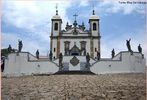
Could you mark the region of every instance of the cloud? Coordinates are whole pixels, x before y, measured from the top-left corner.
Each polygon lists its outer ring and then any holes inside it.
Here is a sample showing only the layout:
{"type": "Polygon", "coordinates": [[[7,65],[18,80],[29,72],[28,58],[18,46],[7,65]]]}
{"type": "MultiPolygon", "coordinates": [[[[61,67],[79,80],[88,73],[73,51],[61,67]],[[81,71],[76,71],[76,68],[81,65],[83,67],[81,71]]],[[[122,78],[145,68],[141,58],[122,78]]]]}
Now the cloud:
{"type": "MultiPolygon", "coordinates": [[[[66,15],[66,9],[70,6],[70,2],[66,2],[60,1],[62,2],[56,1],[33,1],[35,0],[29,1],[17,1],[13,0],[15,1],[4,1],[2,7],[2,20],[4,23],[5,24],[9,24],[12,26],[16,27],[17,29],[21,29],[26,30],[27,33],[23,33],[23,30],[21,34],[16,31],[16,33],[8,32],[10,33],[3,33],[2,36],[3,37],[2,42],[2,47],[7,47],[9,43],[10,45],[11,43],[14,48],[17,48],[16,44],[19,38],[20,39],[24,42],[24,50],[28,51],[33,53],[36,49],[39,49],[43,55],[47,53],[47,49],[49,50],[50,41],[49,43],[50,38],[49,38],[51,30],[51,19],[55,14],[55,5],[58,3],[59,14],[61,17],[63,21],[68,21],[70,22],[67,16],[66,15]],[[46,51],[44,51],[45,49],[46,51]],[[45,44],[47,45],[44,45],[45,44]]],[[[64,22],[62,26],[65,27],[66,22],[65,24],[64,22]]]]}
{"type": "MultiPolygon", "coordinates": [[[[46,54],[49,49],[50,42],[49,37],[51,30],[51,19],[55,14],[55,6],[57,2],[58,4],[58,11],[63,21],[62,29],[63,28],[64,28],[66,24],[66,22],[72,23],[72,22],[67,14],[71,13],[66,11],[71,7],[75,8],[79,7],[84,8],[84,10],[80,10],[79,13],[83,11],[85,11],[79,15],[80,17],[87,20],[88,22],[88,19],[92,12],[92,8],[91,6],[91,11],[88,7],[93,5],[90,5],[91,1],[89,0],[81,0],[57,1],[59,0],[51,1],[46,0],[42,1],[33,1],[35,0],[29,1],[18,1],[12,0],[14,1],[3,1],[2,10],[2,19],[5,23],[6,24],[10,24],[16,27],[27,31],[28,32],[24,34],[22,30],[22,36],[19,32],[14,33],[8,32],[10,33],[3,33],[2,36],[2,47],[6,47],[9,45],[7,44],[12,44],[13,47],[17,48],[17,45],[18,39],[22,39],[22,40],[24,44],[23,50],[33,53],[38,49],[40,50],[41,54],[47,55],[46,54]],[[78,4],[76,5],[73,4],[78,4]]],[[[96,1],[92,1],[95,5],[95,9],[98,13],[99,15],[108,14],[112,14],[121,12],[122,14],[127,15],[134,13],[145,14],[145,10],[144,5],[135,5],[121,4],[120,5],[119,0],[101,0],[100,2],[96,1]]],[[[125,34],[129,34],[127,32],[125,33],[121,33],[125,35],[123,36],[117,38],[116,39],[114,35],[104,36],[104,38],[102,38],[101,46],[102,56],[106,57],[110,57],[111,55],[112,45],[115,49],[117,53],[118,52],[122,50],[126,50],[125,40],[135,35],[130,34],[128,35],[125,34]]],[[[141,38],[137,39],[137,37],[140,37],[139,33],[140,34],[144,32],[145,31],[141,31],[136,33],[138,34],[134,37],[133,37],[131,42],[133,46],[132,49],[136,50],[136,47],[140,40],[143,47],[143,52],[145,47],[144,41],[141,41],[141,38]]],[[[145,34],[141,35],[141,36],[145,36],[143,35],[145,34]]]]}
{"type": "Polygon", "coordinates": [[[88,6],[89,4],[89,0],[80,0],[80,2],[79,6],[88,6]]]}
{"type": "Polygon", "coordinates": [[[68,7],[69,7],[70,3],[71,2],[67,2],[51,1],[20,1],[5,1],[3,7],[3,16],[2,16],[4,20],[5,21],[9,22],[11,24],[15,25],[15,26],[20,28],[24,28],[31,31],[36,31],[36,29],[35,27],[42,25],[44,23],[46,23],[51,24],[51,20],[50,20],[53,15],[55,15],[55,7],[56,3],[60,2],[60,5],[58,4],[60,8],[59,9],[59,13],[63,20],[70,20],[66,17],[65,12],[68,7]],[[64,2],[64,6],[63,4],[64,2]]]}
{"type": "MultiPolygon", "coordinates": [[[[128,1],[118,0],[103,0],[99,3],[98,4],[99,9],[100,7],[99,11],[101,12],[112,13],[116,13],[120,12],[126,15],[129,14],[133,13],[134,12],[140,13],[141,14],[145,14],[146,13],[145,4],[131,4],[127,3],[128,1]],[[125,4],[121,2],[126,2],[125,4]]],[[[134,2],[132,1],[134,0],[130,1],[129,2],[134,2]]],[[[141,0],[144,1],[145,3],[145,0],[141,0]]]]}

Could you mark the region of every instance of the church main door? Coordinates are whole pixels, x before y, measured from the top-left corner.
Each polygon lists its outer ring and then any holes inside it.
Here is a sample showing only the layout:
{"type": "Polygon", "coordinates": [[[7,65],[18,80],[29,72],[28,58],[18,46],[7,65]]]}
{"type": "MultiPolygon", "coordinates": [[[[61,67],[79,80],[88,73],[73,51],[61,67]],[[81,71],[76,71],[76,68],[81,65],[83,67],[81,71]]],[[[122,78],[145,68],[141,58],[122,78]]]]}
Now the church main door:
{"type": "Polygon", "coordinates": [[[80,54],[80,50],[75,44],[72,49],[70,51],[70,55],[73,56],[79,56],[80,54]]]}

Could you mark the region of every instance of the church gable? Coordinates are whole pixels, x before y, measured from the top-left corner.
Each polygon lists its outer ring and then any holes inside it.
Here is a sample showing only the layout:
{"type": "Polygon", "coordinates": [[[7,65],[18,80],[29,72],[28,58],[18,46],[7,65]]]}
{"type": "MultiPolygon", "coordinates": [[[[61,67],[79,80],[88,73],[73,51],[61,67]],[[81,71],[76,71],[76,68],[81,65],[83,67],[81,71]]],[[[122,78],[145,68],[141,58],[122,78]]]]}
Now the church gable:
{"type": "Polygon", "coordinates": [[[66,25],[65,29],[67,29],[62,31],[62,36],[76,36],[74,35],[81,36],[89,36],[89,31],[87,30],[85,30],[85,26],[83,25],[78,25],[78,27],[74,26],[72,28],[72,25],[66,25]]]}
{"type": "Polygon", "coordinates": [[[79,28],[76,28],[72,27],[71,29],[64,31],[62,31],[62,34],[74,34],[76,32],[78,34],[88,34],[88,30],[86,31],[83,30],[79,28]]]}

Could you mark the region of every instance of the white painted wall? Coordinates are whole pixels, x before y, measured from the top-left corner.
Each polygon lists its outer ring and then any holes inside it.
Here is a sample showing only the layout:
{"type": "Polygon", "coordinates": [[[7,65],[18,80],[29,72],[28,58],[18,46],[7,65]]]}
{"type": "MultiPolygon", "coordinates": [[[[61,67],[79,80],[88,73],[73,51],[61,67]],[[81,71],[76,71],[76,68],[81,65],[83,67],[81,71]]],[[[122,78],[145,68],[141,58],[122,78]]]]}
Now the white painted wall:
{"type": "Polygon", "coordinates": [[[98,31],[99,33],[98,21],[91,21],[90,24],[91,28],[92,36],[99,36],[98,31]],[[96,30],[93,30],[93,23],[96,23],[96,30]]]}
{"type": "Polygon", "coordinates": [[[3,74],[5,75],[14,76],[28,75],[35,74],[53,73],[57,72],[58,70],[58,69],[57,65],[52,62],[51,62],[48,60],[40,61],[38,60],[30,54],[26,52],[22,53],[19,53],[18,57],[17,54],[18,53],[13,53],[8,55],[8,59],[5,60],[5,66],[3,74]],[[28,59],[29,57],[30,59],[30,60],[28,59]]]}
{"type": "Polygon", "coordinates": [[[53,32],[53,36],[59,36],[59,33],[61,29],[61,21],[53,21],[52,24],[53,24],[52,27],[53,32]],[[58,23],[58,30],[54,30],[55,24],[56,23],[58,23]]]}
{"type": "Polygon", "coordinates": [[[145,72],[146,64],[146,60],[144,59],[142,59],[142,55],[139,53],[135,53],[132,55],[131,56],[129,52],[122,52],[119,54],[112,60],[108,59],[110,60],[103,60],[99,61],[96,63],[91,67],[91,71],[97,74],[113,73],[125,73],[136,72],[140,73],[145,72]]]}
{"type": "MultiPolygon", "coordinates": [[[[7,59],[5,60],[5,64],[4,71],[2,74],[2,75],[7,76],[19,76],[23,75],[40,74],[53,73],[57,72],[59,68],[58,65],[59,59],[57,59],[52,62],[51,62],[47,59],[37,60],[36,57],[27,52],[23,52],[18,54],[17,53],[13,53],[9,54],[7,59]]],[[[90,69],[93,72],[97,74],[114,73],[143,73],[147,70],[145,70],[146,66],[146,60],[142,58],[142,56],[141,54],[137,52],[133,53],[133,55],[130,55],[130,52],[124,51],[126,52],[121,52],[112,59],[102,59],[99,61],[94,60],[92,59],[90,60],[90,64],[92,65],[90,69]]],[[[70,59],[71,60],[73,56],[63,56],[63,63],[69,63],[69,70],[80,70],[80,63],[76,66],[72,66],[70,63],[70,59]]],[[[84,56],[77,56],[80,62],[86,62],[86,57],[84,56]]]]}
{"type": "Polygon", "coordinates": [[[53,58],[55,56],[56,59],[57,57],[57,39],[53,39],[52,42],[53,40],[52,44],[53,42],[52,48],[53,58]],[[55,47],[55,51],[54,53],[54,49],[55,47]]]}
{"type": "Polygon", "coordinates": [[[98,39],[93,39],[94,43],[93,42],[93,47],[94,49],[93,50],[94,54],[94,58],[97,57],[97,51],[99,51],[100,53],[99,49],[100,50],[98,47],[98,39]],[[95,48],[97,48],[97,50],[95,53],[95,48]]]}

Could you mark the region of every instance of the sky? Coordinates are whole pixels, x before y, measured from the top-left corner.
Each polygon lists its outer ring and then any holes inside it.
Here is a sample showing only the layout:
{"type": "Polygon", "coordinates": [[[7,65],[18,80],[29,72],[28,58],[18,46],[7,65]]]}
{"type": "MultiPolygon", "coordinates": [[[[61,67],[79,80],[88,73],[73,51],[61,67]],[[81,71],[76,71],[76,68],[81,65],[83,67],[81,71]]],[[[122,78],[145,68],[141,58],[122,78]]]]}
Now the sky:
{"type": "MultiPolygon", "coordinates": [[[[114,47],[116,54],[122,51],[127,51],[126,42],[127,39],[131,38],[131,47],[133,51],[138,51],[137,46],[141,44],[144,54],[146,50],[147,52],[147,48],[145,44],[146,34],[146,4],[135,3],[131,0],[132,4],[127,2],[128,0],[61,0],[23,0],[3,0],[2,2],[1,33],[1,48],[7,48],[10,43],[12,47],[18,49],[18,40],[22,40],[23,44],[23,51],[29,52],[35,55],[36,50],[39,49],[40,55],[46,56],[50,49],[50,38],[49,38],[51,31],[51,18],[55,15],[56,11],[56,3],[58,6],[58,12],[62,20],[62,29],[66,29],[65,28],[66,23],[73,24],[74,20],[74,13],[78,14],[77,21],[80,26],[83,21],[88,31],[89,25],[88,21],[93,9],[95,10],[95,14],[100,17],[100,23],[101,45],[101,53],[102,57],[106,58],[111,57],[111,52],[114,47]]],[[[146,0],[140,0],[143,2],[146,0]]]]}

